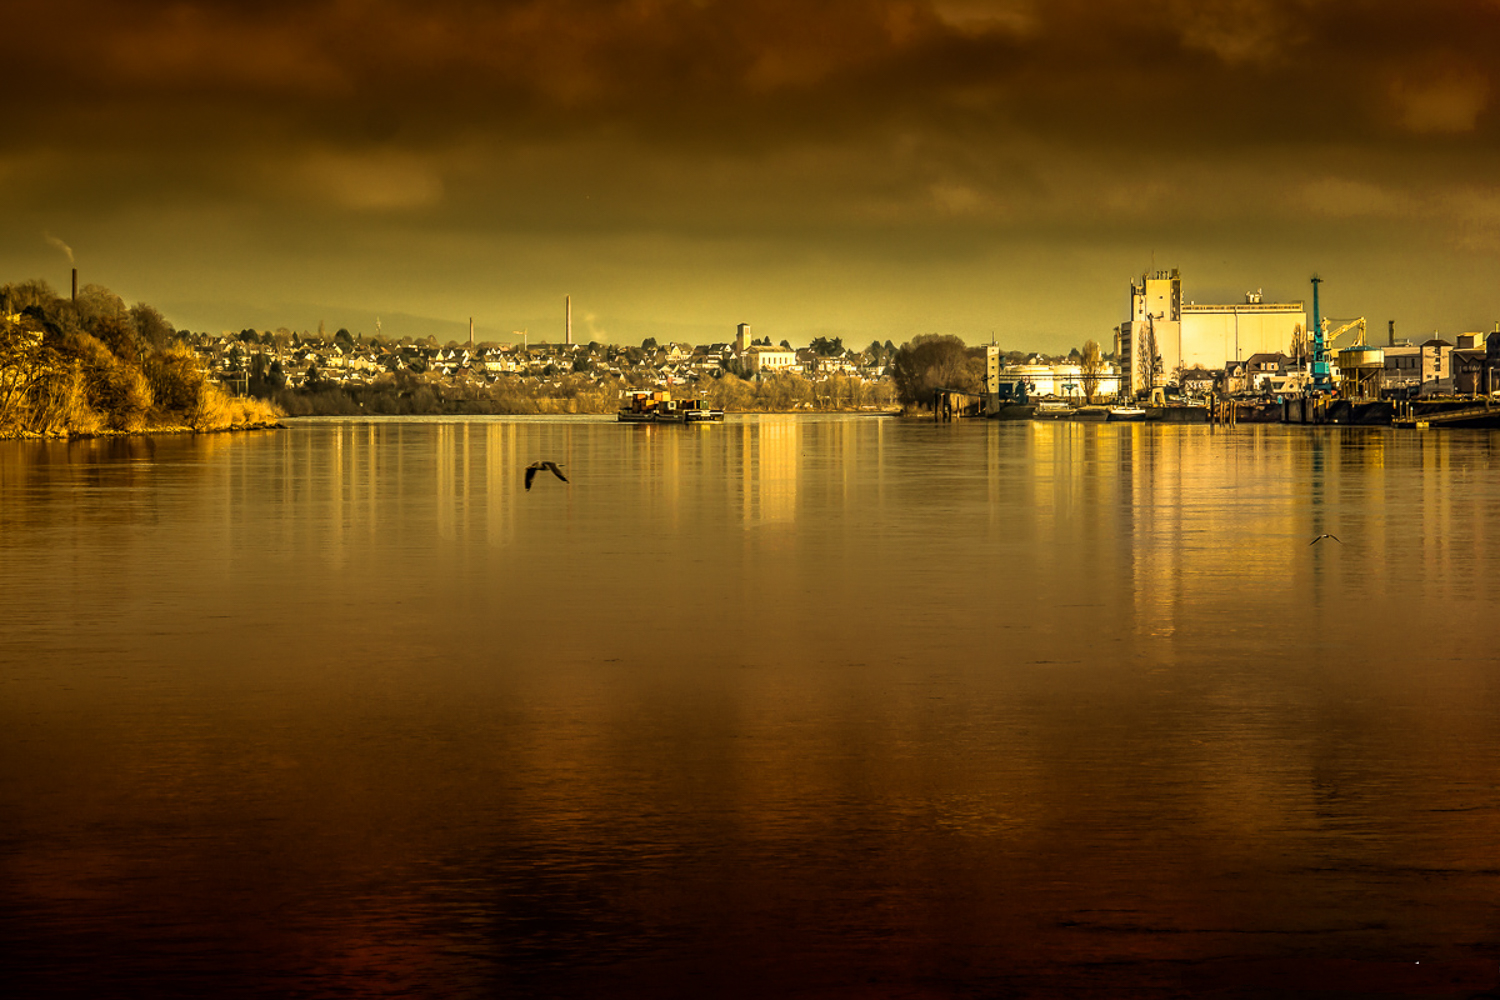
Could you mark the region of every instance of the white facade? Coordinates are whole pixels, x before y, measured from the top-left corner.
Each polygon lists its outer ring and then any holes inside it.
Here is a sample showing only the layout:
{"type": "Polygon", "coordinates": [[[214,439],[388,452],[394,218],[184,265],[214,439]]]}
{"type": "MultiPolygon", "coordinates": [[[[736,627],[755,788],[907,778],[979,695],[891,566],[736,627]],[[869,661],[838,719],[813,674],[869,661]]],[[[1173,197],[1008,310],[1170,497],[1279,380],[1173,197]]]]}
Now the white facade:
{"type": "Polygon", "coordinates": [[[1131,395],[1163,383],[1181,360],[1181,280],[1179,270],[1159,270],[1131,282],[1131,318],[1120,326],[1116,344],[1116,354],[1127,389],[1131,395]],[[1152,343],[1159,361],[1154,378],[1148,373],[1152,343]]]}
{"type": "Polygon", "coordinates": [[[1243,304],[1199,304],[1182,302],[1180,273],[1174,269],[1162,270],[1131,282],[1131,318],[1120,326],[1116,339],[1116,354],[1122,368],[1122,381],[1132,395],[1172,381],[1178,369],[1200,367],[1209,370],[1223,370],[1230,363],[1242,361],[1258,353],[1295,354],[1295,343],[1300,340],[1307,325],[1305,305],[1301,302],[1263,303],[1260,293],[1248,293],[1243,304]],[[1141,360],[1153,339],[1159,363],[1154,379],[1149,379],[1141,360]]]}
{"type": "Polygon", "coordinates": [[[1260,353],[1277,353],[1295,357],[1294,347],[1306,328],[1306,313],[1303,303],[1261,303],[1256,296],[1248,296],[1245,304],[1219,305],[1186,304],[1182,308],[1180,343],[1176,351],[1177,363],[1185,367],[1199,366],[1211,370],[1220,370],[1229,362],[1243,360],[1260,353]]]}
{"type": "Polygon", "coordinates": [[[765,371],[779,370],[792,368],[797,364],[795,352],[786,348],[754,347],[747,350],[743,356],[744,370],[749,374],[755,374],[765,371]]]}
{"type": "MultiPolygon", "coordinates": [[[[1056,365],[1039,365],[1010,365],[1000,370],[1000,378],[1007,380],[1021,380],[1027,382],[1029,394],[1039,396],[1053,396],[1082,401],[1086,398],[1083,375],[1080,366],[1068,364],[1056,365]]],[[[1111,365],[1106,365],[1098,375],[1098,382],[1093,394],[1095,399],[1114,397],[1120,392],[1121,374],[1111,365]]]]}

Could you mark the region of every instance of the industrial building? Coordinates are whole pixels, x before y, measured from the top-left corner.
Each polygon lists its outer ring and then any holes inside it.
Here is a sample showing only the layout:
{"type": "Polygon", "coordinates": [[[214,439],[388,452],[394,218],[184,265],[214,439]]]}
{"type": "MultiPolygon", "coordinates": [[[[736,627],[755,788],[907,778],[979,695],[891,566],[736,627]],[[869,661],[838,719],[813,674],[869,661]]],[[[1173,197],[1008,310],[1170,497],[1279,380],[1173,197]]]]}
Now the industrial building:
{"type": "Polygon", "coordinates": [[[1285,354],[1295,357],[1306,352],[1303,343],[1308,321],[1304,302],[1265,302],[1260,291],[1247,293],[1243,303],[1225,304],[1183,303],[1180,271],[1175,268],[1150,273],[1130,283],[1130,318],[1115,330],[1115,350],[1123,387],[1132,396],[1158,386],[1179,382],[1182,370],[1199,368],[1215,372],[1259,354],[1285,354]]]}
{"type": "Polygon", "coordinates": [[[1057,397],[1082,401],[1088,399],[1113,399],[1121,392],[1122,379],[1114,366],[1105,362],[1096,370],[1087,374],[1079,364],[1005,364],[1003,353],[998,346],[986,345],[986,392],[993,394],[1001,383],[1024,383],[1029,395],[1044,397],[1057,397]]]}

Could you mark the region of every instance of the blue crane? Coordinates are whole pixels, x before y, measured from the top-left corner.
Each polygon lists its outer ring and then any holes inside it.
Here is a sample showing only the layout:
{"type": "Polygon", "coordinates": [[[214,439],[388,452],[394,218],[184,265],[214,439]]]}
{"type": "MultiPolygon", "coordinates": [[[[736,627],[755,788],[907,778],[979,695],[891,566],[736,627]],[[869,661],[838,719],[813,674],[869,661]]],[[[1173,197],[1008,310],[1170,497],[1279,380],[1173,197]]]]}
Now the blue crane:
{"type": "Polygon", "coordinates": [[[1315,393],[1329,392],[1332,387],[1331,371],[1325,348],[1324,333],[1319,310],[1319,284],[1324,280],[1315,274],[1311,279],[1313,290],[1312,339],[1312,351],[1311,364],[1312,388],[1315,393]]]}

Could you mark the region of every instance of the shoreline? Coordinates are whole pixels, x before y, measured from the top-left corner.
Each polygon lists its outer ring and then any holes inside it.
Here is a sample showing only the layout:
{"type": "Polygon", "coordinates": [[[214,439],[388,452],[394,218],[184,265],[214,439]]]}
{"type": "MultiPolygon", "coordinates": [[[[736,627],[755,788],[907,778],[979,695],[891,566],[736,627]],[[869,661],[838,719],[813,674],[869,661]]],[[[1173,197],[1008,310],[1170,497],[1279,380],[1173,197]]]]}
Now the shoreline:
{"type": "Polygon", "coordinates": [[[63,441],[177,435],[220,434],[252,431],[288,429],[283,417],[272,421],[263,421],[210,428],[198,429],[185,425],[167,425],[153,426],[131,431],[117,430],[40,432],[24,431],[14,433],[0,434],[0,441],[63,441]]]}

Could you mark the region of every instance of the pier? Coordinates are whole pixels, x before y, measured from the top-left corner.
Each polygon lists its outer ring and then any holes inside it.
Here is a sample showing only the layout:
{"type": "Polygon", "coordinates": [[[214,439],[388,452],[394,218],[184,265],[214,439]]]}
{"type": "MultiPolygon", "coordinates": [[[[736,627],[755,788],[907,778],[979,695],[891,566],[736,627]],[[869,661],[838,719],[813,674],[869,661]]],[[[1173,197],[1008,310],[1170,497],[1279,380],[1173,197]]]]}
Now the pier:
{"type": "Polygon", "coordinates": [[[1489,397],[1466,404],[1434,409],[1443,404],[1425,404],[1408,402],[1402,403],[1391,421],[1394,427],[1421,429],[1433,425],[1455,424],[1482,420],[1486,426],[1500,426],[1500,407],[1489,397]]]}

